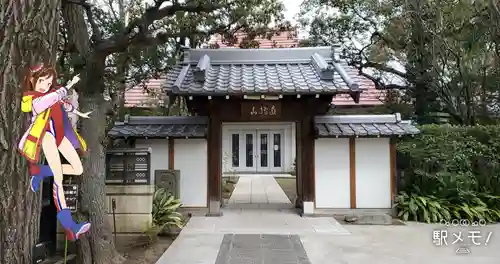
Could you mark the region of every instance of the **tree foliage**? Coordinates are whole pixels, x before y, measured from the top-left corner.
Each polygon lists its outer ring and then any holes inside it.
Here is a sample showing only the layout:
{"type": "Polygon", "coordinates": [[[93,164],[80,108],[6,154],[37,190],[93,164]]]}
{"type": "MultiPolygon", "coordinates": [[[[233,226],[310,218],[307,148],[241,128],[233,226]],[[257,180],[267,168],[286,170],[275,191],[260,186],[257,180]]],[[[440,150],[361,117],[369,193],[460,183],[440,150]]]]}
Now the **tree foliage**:
{"type": "Polygon", "coordinates": [[[372,80],[377,89],[399,89],[405,91],[406,101],[413,103],[414,113],[420,123],[434,123],[433,112],[447,112],[455,123],[465,124],[488,123],[498,114],[497,106],[500,75],[499,58],[500,39],[499,28],[500,24],[499,7],[497,1],[449,0],[438,1],[426,0],[337,0],[333,1],[313,0],[305,0],[301,17],[301,23],[309,28],[310,45],[339,44],[338,53],[359,70],[360,74],[372,80]]]}
{"type": "Polygon", "coordinates": [[[500,149],[499,139],[500,129],[499,125],[474,126],[427,125],[420,127],[422,134],[414,138],[403,140],[398,143],[398,166],[400,173],[398,189],[401,195],[398,199],[402,216],[410,219],[437,222],[442,219],[451,220],[450,217],[456,219],[484,220],[494,222],[500,221],[500,160],[497,154],[500,149]],[[431,208],[432,203],[438,204],[437,208],[431,208]]]}
{"type": "MultiPolygon", "coordinates": [[[[279,26],[282,19],[282,4],[277,0],[214,0],[210,1],[194,0],[177,1],[155,0],[151,1],[129,0],[90,1],[82,0],[62,0],[62,9],[64,29],[61,33],[60,53],[58,66],[67,79],[71,73],[80,73],[82,78],[76,89],[80,95],[79,104],[85,111],[94,110],[91,118],[80,121],[82,136],[86,139],[92,155],[87,156],[83,162],[84,174],[81,178],[82,184],[80,199],[81,214],[94,225],[88,235],[81,238],[78,243],[80,263],[118,263],[122,260],[115,249],[107,219],[105,204],[104,161],[105,152],[108,142],[106,138],[106,126],[112,123],[123,101],[124,88],[144,83],[145,79],[161,77],[170,66],[182,57],[183,46],[197,48],[215,33],[223,34],[227,39],[237,31],[250,32],[256,37],[272,24],[279,26]],[[108,92],[113,100],[111,105],[105,99],[108,92]]],[[[183,102],[181,97],[177,102],[183,102]]]]}

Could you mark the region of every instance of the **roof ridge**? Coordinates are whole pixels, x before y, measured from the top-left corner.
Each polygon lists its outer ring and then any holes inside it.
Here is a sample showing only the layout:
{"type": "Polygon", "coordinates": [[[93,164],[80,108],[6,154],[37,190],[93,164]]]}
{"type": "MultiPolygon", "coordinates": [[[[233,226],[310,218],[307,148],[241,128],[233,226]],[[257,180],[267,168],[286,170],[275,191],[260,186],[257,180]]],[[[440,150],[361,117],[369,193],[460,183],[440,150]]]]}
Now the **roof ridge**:
{"type": "Polygon", "coordinates": [[[395,124],[403,122],[399,113],[394,114],[378,115],[333,115],[315,116],[314,119],[315,123],[322,124],[330,123],[349,124],[375,123],[391,123],[395,124]]]}

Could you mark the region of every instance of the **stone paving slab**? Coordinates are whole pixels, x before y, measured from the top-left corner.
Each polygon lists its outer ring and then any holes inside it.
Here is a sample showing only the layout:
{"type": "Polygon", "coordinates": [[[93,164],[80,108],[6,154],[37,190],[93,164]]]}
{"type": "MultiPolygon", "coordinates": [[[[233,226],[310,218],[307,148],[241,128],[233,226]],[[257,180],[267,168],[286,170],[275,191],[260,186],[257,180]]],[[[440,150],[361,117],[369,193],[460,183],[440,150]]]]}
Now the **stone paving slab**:
{"type": "Polygon", "coordinates": [[[215,264],[251,264],[255,263],[262,264],[311,264],[308,258],[300,239],[297,235],[268,235],[246,234],[228,234],[224,236],[215,264]]]}
{"type": "Polygon", "coordinates": [[[170,264],[174,263],[183,264],[214,264],[224,236],[220,234],[187,234],[183,231],[175,240],[172,244],[158,260],[155,264],[170,264]]]}
{"type": "Polygon", "coordinates": [[[496,264],[500,263],[500,234],[500,224],[479,228],[448,228],[435,224],[426,224],[409,222],[406,226],[387,226],[345,225],[351,234],[347,236],[329,236],[309,234],[301,235],[300,238],[312,264],[420,264],[496,264]],[[438,246],[433,243],[433,233],[436,229],[438,231],[447,230],[447,245],[438,246]],[[456,250],[461,247],[460,243],[452,244],[461,231],[465,243],[469,243],[470,254],[456,254],[456,250]],[[481,245],[472,245],[467,233],[472,230],[480,230],[483,237],[477,240],[482,240],[481,245]],[[492,231],[492,235],[488,245],[484,245],[485,235],[492,231]]]}
{"type": "Polygon", "coordinates": [[[283,235],[295,234],[299,235],[304,234],[317,234],[340,235],[345,235],[350,233],[344,227],[333,218],[329,217],[300,217],[297,213],[292,210],[253,210],[247,209],[245,210],[223,210],[223,216],[218,218],[202,217],[192,217],[184,229],[182,233],[191,234],[285,234],[283,235]]]}
{"type": "MultiPolygon", "coordinates": [[[[250,176],[240,177],[231,196],[228,201],[227,207],[235,207],[235,205],[245,205],[252,204],[250,205],[263,204],[270,204],[291,205],[290,201],[275,179],[274,177],[253,175],[255,176],[250,176]]],[[[257,208],[261,208],[258,205],[257,208]]]]}

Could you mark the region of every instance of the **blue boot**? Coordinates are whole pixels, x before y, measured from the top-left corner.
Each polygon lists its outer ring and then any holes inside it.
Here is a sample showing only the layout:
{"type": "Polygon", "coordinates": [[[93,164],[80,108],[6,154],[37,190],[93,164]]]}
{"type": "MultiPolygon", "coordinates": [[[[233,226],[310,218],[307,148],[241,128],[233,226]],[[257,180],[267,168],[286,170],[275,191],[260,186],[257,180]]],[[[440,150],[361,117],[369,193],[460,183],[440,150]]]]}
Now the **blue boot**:
{"type": "Polygon", "coordinates": [[[29,165],[29,170],[31,175],[30,186],[30,187],[33,192],[37,192],[41,184],[46,177],[50,177],[54,175],[53,174],[49,166],[48,165],[30,164],[29,165]]]}
{"type": "Polygon", "coordinates": [[[75,223],[73,219],[72,220],[71,212],[70,210],[66,208],[67,209],[62,209],[57,215],[57,217],[59,221],[63,227],[65,229],[67,238],[71,241],[75,241],[79,239],[80,235],[81,235],[87,232],[90,228],[91,224],[86,222],[79,223],[75,223]]]}

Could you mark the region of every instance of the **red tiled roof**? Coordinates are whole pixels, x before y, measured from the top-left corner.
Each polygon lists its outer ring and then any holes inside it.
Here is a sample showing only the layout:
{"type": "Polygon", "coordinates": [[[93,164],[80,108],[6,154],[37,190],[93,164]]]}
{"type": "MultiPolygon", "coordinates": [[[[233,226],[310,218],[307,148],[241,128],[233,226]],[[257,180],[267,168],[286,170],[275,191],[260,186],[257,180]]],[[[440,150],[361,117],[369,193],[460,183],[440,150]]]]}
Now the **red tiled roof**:
{"type": "Polygon", "coordinates": [[[341,94],[336,96],[332,101],[334,105],[343,106],[354,106],[358,105],[365,106],[373,106],[380,105],[384,104],[384,101],[386,92],[382,90],[375,89],[375,86],[371,80],[358,74],[357,70],[354,68],[347,68],[346,70],[349,76],[355,80],[359,84],[361,88],[365,89],[361,94],[359,104],[354,103],[354,102],[350,96],[346,94],[341,94]]]}
{"type": "MultiPolygon", "coordinates": [[[[144,107],[144,108],[162,105],[165,97],[165,94],[162,88],[162,84],[165,80],[165,78],[159,77],[161,78],[148,80],[145,84],[136,86],[127,90],[125,93],[125,107],[144,107]]],[[[365,91],[361,94],[359,104],[354,103],[354,102],[349,95],[339,95],[333,99],[333,104],[341,106],[353,106],[360,105],[364,106],[379,105],[383,104],[385,92],[383,91],[376,90],[373,83],[368,79],[358,74],[356,69],[348,67],[347,72],[365,91]]],[[[265,38],[256,38],[255,40],[260,41],[260,48],[283,48],[298,47],[299,40],[293,32],[284,32],[278,35],[275,35],[269,40],[265,38]]],[[[220,35],[216,35],[209,43],[210,44],[218,43],[221,48],[238,48],[237,43],[233,46],[228,46],[222,42],[222,39],[220,35]]],[[[237,33],[236,36],[240,42],[245,37],[245,33],[237,33]]]]}
{"type": "MultiPolygon", "coordinates": [[[[157,79],[151,79],[143,85],[138,85],[130,89],[125,92],[125,107],[141,107],[145,108],[158,106],[162,106],[165,96],[165,94],[162,88],[162,83],[166,82],[164,77],[157,79]]],[[[357,82],[366,89],[361,95],[359,104],[356,104],[349,95],[344,94],[336,96],[333,100],[333,104],[340,106],[355,106],[359,105],[364,106],[372,106],[381,105],[384,103],[385,91],[377,90],[374,87],[373,83],[369,80],[358,75],[357,82]]],[[[351,71],[355,74],[355,69],[349,70],[349,72],[352,77],[351,71]]]]}
{"type": "MultiPolygon", "coordinates": [[[[254,40],[259,42],[259,48],[289,48],[298,47],[299,43],[296,32],[290,31],[286,31],[284,32],[278,34],[280,35],[274,35],[269,39],[261,37],[254,38],[254,40]]],[[[235,36],[238,40],[238,42],[232,46],[229,46],[228,43],[224,43],[221,35],[216,35],[208,44],[218,44],[220,48],[238,48],[238,45],[243,39],[247,34],[243,32],[235,33],[235,36]]]]}
{"type": "Polygon", "coordinates": [[[165,82],[165,78],[161,77],[157,79],[150,79],[144,83],[133,87],[125,91],[125,107],[142,107],[146,108],[153,107],[162,106],[165,98],[165,94],[162,88],[162,84],[165,82]]]}

